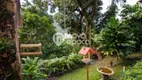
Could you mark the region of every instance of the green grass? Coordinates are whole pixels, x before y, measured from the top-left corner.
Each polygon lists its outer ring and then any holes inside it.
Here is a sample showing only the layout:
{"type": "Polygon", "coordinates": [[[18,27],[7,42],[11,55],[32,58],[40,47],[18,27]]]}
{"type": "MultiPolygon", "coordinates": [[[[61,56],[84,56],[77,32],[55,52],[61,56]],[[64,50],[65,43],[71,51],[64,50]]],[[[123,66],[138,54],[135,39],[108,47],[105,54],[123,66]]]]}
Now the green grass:
{"type": "MultiPolygon", "coordinates": [[[[106,66],[110,67],[110,61],[112,61],[115,63],[113,64],[117,64],[115,66],[111,67],[114,71],[115,72],[113,76],[111,76],[115,79],[113,80],[119,80],[120,75],[124,75],[122,74],[123,72],[123,66],[127,67],[126,68],[126,70],[131,68],[133,64],[135,64],[137,60],[134,61],[128,60],[122,62],[118,61],[116,61],[116,58],[107,57],[99,61],[94,61],[94,64],[90,65],[89,66],[89,80],[100,80],[102,78],[101,75],[96,69],[98,66],[106,66]]],[[[57,78],[57,80],[86,80],[86,68],[84,64],[84,67],[77,69],[72,72],[66,74],[57,78]]],[[[133,54],[128,57],[130,57],[134,58],[135,57],[142,57],[142,53],[136,53],[138,54],[133,54]]]]}
{"type": "MultiPolygon", "coordinates": [[[[108,57],[106,58],[102,59],[104,60],[97,61],[93,61],[95,62],[91,65],[89,65],[89,80],[100,80],[101,78],[101,74],[96,70],[98,66],[109,66],[109,64],[112,59],[113,58],[108,57]]],[[[84,67],[78,69],[73,71],[74,72],[68,73],[62,76],[57,78],[57,80],[86,80],[86,67],[84,63],[84,67]]]]}
{"type": "MultiPolygon", "coordinates": [[[[81,68],[74,71],[70,73],[68,73],[58,78],[57,80],[86,80],[86,67],[85,66],[81,68]]],[[[89,80],[99,80],[101,76],[97,71],[95,66],[94,65],[90,65],[89,68],[89,80]]]]}

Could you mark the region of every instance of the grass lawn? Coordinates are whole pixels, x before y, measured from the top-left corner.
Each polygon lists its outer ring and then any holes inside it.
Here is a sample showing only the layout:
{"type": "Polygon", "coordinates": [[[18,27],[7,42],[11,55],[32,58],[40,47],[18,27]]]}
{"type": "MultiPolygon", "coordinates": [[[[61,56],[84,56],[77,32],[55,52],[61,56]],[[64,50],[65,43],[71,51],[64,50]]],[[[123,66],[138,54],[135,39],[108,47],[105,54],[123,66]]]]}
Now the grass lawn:
{"type": "MultiPolygon", "coordinates": [[[[95,62],[91,65],[89,65],[89,80],[100,80],[101,78],[101,74],[96,71],[98,70],[96,70],[98,66],[107,66],[113,69],[115,73],[114,74],[113,76],[114,80],[119,80],[119,76],[122,74],[123,70],[123,66],[126,66],[126,69],[130,69],[134,63],[136,63],[137,60],[127,60],[122,63],[117,61],[116,58],[108,57],[105,58],[99,61],[98,60],[94,61],[95,62]],[[110,62],[113,61],[115,65],[111,67],[110,66],[110,62]]],[[[74,72],[71,72],[57,78],[57,80],[86,80],[86,68],[85,66],[83,67],[78,69],[73,71],[74,72]]],[[[128,56],[131,57],[133,59],[135,57],[142,57],[142,53],[137,53],[135,54],[130,55],[132,56],[128,56]]]]}

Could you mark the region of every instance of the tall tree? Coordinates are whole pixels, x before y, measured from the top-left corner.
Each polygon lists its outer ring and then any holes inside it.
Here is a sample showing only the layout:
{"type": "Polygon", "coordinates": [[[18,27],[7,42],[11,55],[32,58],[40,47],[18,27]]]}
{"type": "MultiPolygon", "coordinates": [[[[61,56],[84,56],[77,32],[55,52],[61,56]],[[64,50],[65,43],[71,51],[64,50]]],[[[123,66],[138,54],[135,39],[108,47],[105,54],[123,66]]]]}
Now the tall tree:
{"type": "Polygon", "coordinates": [[[127,26],[131,27],[131,30],[129,32],[133,33],[133,39],[137,42],[136,45],[136,51],[140,50],[142,48],[141,43],[142,45],[142,38],[141,34],[142,36],[141,30],[142,32],[142,22],[141,24],[142,20],[142,8],[141,4],[138,3],[133,6],[129,5],[125,5],[124,4],[123,9],[121,13],[122,20],[124,20],[127,25],[127,26]]]}
{"type": "Polygon", "coordinates": [[[34,0],[28,1],[30,0],[26,0],[23,2],[22,9],[23,10],[24,10],[38,14],[41,16],[47,16],[48,7],[47,4],[48,2],[47,1],[39,0],[34,0]]]}
{"type": "Polygon", "coordinates": [[[87,39],[91,39],[91,29],[93,25],[95,19],[98,19],[98,16],[100,13],[102,2],[101,0],[61,0],[63,1],[59,0],[55,0],[55,5],[57,5],[58,6],[60,11],[60,15],[61,15],[63,20],[61,20],[62,24],[62,26],[67,27],[71,27],[71,32],[74,33],[79,33],[77,34],[84,32],[86,34],[87,38],[87,39]],[[71,25],[68,25],[69,24],[71,25]]]}
{"type": "Polygon", "coordinates": [[[112,17],[115,17],[115,19],[119,11],[118,6],[120,4],[122,6],[124,2],[125,4],[126,0],[111,0],[111,4],[108,6],[107,10],[102,16],[102,18],[101,16],[99,22],[98,20],[96,27],[97,25],[97,32],[101,31],[102,28],[106,26],[103,25],[108,22],[107,21],[112,17]]]}
{"type": "Polygon", "coordinates": [[[13,17],[14,15],[14,2],[11,0],[0,0],[0,80],[21,80],[18,77],[18,70],[20,69],[15,69],[18,67],[16,66],[11,66],[18,61],[15,60],[17,60],[16,57],[16,50],[15,35],[15,31],[16,25],[14,23],[15,21],[13,17]]]}
{"type": "Polygon", "coordinates": [[[135,42],[132,37],[133,37],[133,33],[130,32],[131,28],[127,26],[125,22],[121,22],[120,24],[119,20],[112,17],[112,18],[109,19],[111,20],[107,20],[109,21],[105,24],[105,28],[102,29],[99,34],[95,34],[94,38],[94,42],[98,45],[97,48],[97,50],[99,50],[106,55],[110,55],[120,58],[125,59],[128,54],[132,53],[135,43],[135,42]]]}

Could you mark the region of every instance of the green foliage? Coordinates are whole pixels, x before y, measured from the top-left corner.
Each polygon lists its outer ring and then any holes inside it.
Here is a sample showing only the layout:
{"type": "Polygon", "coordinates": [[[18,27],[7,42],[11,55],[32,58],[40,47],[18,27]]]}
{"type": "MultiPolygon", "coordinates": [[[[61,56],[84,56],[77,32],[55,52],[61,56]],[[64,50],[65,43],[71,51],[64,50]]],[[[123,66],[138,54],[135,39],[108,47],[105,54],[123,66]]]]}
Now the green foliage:
{"type": "Polygon", "coordinates": [[[133,5],[127,5],[129,4],[123,6],[123,11],[122,9],[121,14],[122,18],[126,19],[127,18],[131,18],[135,16],[136,18],[136,15],[138,19],[138,15],[140,18],[142,14],[141,15],[142,8],[141,10],[141,5],[140,4],[136,4],[132,6],[133,5]]]}
{"type": "Polygon", "coordinates": [[[60,75],[65,73],[66,72],[71,71],[76,68],[80,67],[82,64],[81,60],[81,56],[77,54],[73,53],[71,54],[67,57],[66,55],[66,57],[64,56],[60,58],[56,58],[45,61],[47,62],[41,67],[45,67],[44,68],[43,70],[50,76],[60,75]]]}
{"type": "Polygon", "coordinates": [[[42,65],[46,62],[42,60],[41,60],[37,57],[33,58],[33,59],[28,57],[26,58],[22,58],[23,62],[22,66],[23,70],[23,72],[24,80],[40,80],[38,79],[43,80],[47,77],[47,75],[42,73],[41,70],[42,69],[41,65],[42,65]]]}
{"type": "Polygon", "coordinates": [[[37,14],[39,14],[41,16],[47,16],[47,9],[48,11],[47,1],[39,0],[34,0],[28,1],[30,0],[24,0],[24,3],[22,5],[22,10],[25,11],[31,12],[37,14]]]}
{"type": "Polygon", "coordinates": [[[23,26],[24,24],[23,29],[22,27],[19,31],[20,35],[20,42],[23,43],[37,43],[41,42],[43,43],[47,43],[47,40],[49,43],[51,39],[53,34],[55,33],[55,30],[51,23],[47,17],[47,16],[40,17],[42,16],[39,15],[34,13],[28,12],[24,12],[23,17],[23,26]]]}
{"type": "Polygon", "coordinates": [[[102,29],[100,33],[95,35],[93,39],[94,41],[98,46],[98,48],[97,49],[102,51],[102,53],[104,53],[106,55],[114,55],[121,58],[125,58],[128,54],[129,53],[131,53],[135,43],[136,42],[132,40],[132,38],[133,34],[129,33],[129,29],[130,29],[129,27],[122,23],[120,24],[118,20],[116,20],[113,18],[111,18],[107,23],[106,25],[105,23],[105,28],[102,29]]]}
{"type": "Polygon", "coordinates": [[[100,32],[102,28],[106,27],[103,25],[106,24],[111,17],[117,17],[117,13],[119,12],[119,8],[118,7],[122,5],[117,6],[119,5],[116,4],[120,3],[121,4],[126,2],[126,0],[111,0],[111,4],[107,7],[107,11],[103,14],[100,16],[102,17],[98,18],[102,20],[99,20],[96,26],[97,32],[100,32]]]}
{"type": "Polygon", "coordinates": [[[142,6],[138,4],[137,4],[133,6],[127,5],[125,5],[123,11],[122,9],[121,15],[125,23],[127,23],[127,27],[128,26],[132,28],[128,31],[132,33],[133,33],[133,39],[137,42],[136,45],[136,49],[137,51],[140,50],[142,42],[142,38],[141,34],[142,36],[141,30],[142,32],[142,22],[141,24],[142,20],[142,6]]]}
{"type": "Polygon", "coordinates": [[[55,29],[52,24],[52,23],[48,18],[47,16],[41,16],[37,14],[29,12],[25,12],[21,15],[24,15],[22,16],[23,18],[23,26],[24,24],[23,28],[19,29],[19,33],[20,39],[19,37],[20,43],[26,43],[30,44],[35,43],[41,43],[42,45],[43,54],[47,54],[45,52],[48,48],[52,49],[50,48],[55,46],[55,45],[52,39],[54,32],[55,34],[55,29]]]}
{"type": "Polygon", "coordinates": [[[134,65],[132,69],[128,70],[126,70],[122,76],[121,75],[120,80],[141,80],[142,78],[142,61],[138,62],[134,65]]]}
{"type": "Polygon", "coordinates": [[[7,52],[7,51],[9,47],[7,41],[7,39],[6,41],[3,37],[1,40],[0,38],[0,53],[7,52]]]}
{"type": "Polygon", "coordinates": [[[59,21],[60,26],[65,28],[67,27],[71,27],[70,32],[73,33],[81,33],[86,31],[86,35],[88,38],[89,34],[89,30],[90,31],[89,27],[91,26],[94,27],[93,24],[94,24],[94,20],[98,21],[101,15],[101,12],[100,12],[102,8],[102,0],[95,0],[91,1],[85,0],[55,0],[55,6],[58,6],[60,11],[60,13],[55,16],[55,18],[57,21],[58,23],[59,21]]]}
{"type": "Polygon", "coordinates": [[[82,46],[80,46],[76,44],[75,45],[69,44],[65,42],[63,42],[62,45],[58,46],[54,43],[51,45],[55,45],[53,46],[46,45],[44,49],[43,50],[43,54],[44,52],[43,58],[48,59],[52,59],[58,57],[59,58],[63,56],[69,56],[72,52],[77,53],[78,53],[81,47],[82,46]]]}
{"type": "MultiPolygon", "coordinates": [[[[52,46],[46,45],[44,50],[43,48],[43,52],[45,53],[46,58],[51,59],[58,57],[67,56],[72,52],[72,50],[73,46],[65,43],[61,44],[63,45],[57,46],[55,43],[51,44],[55,46],[52,46]]],[[[43,57],[44,57],[44,56],[43,55],[43,57]]]]}
{"type": "MultiPolygon", "coordinates": [[[[52,20],[50,20],[49,16],[47,14],[41,15],[41,11],[40,13],[38,13],[38,9],[42,6],[41,5],[37,3],[39,2],[37,0],[33,1],[33,4],[28,4],[28,2],[27,1],[27,6],[30,6],[27,8],[22,8],[23,12],[22,15],[23,19],[23,23],[24,27],[19,30],[20,37],[19,40],[20,38],[20,43],[42,43],[42,48],[43,56],[41,57],[48,59],[46,58],[51,59],[52,57],[52,59],[56,57],[60,57],[69,55],[72,51],[72,46],[67,44],[62,43],[64,44],[60,46],[58,46],[53,42],[52,38],[55,32],[55,29],[52,24],[52,20]],[[31,9],[33,8],[32,6],[36,7],[36,9],[31,9]],[[37,5],[39,6],[34,6],[37,5]]],[[[26,4],[23,5],[26,6],[26,4]]],[[[43,11],[42,13],[44,13],[43,11]]]]}
{"type": "Polygon", "coordinates": [[[47,60],[42,60],[37,57],[33,58],[28,58],[30,57],[24,58],[22,58],[23,62],[22,61],[23,72],[24,80],[42,80],[48,77],[60,75],[64,74],[66,72],[72,71],[72,70],[77,68],[81,66],[82,66],[81,58],[83,58],[78,54],[73,53],[68,56],[69,57],[65,56],[60,58],[56,58],[47,60]]]}

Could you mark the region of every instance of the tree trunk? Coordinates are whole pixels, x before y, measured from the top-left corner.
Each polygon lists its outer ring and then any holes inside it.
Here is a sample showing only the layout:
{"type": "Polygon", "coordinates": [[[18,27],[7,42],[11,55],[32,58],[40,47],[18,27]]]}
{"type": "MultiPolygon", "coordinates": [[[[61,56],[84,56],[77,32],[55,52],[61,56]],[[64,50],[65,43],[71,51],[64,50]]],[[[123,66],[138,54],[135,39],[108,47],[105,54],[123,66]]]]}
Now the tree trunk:
{"type": "Polygon", "coordinates": [[[87,40],[89,41],[89,45],[87,46],[91,47],[91,26],[89,22],[87,20],[86,22],[86,32],[87,40]]]}
{"type": "MultiPolygon", "coordinates": [[[[1,51],[3,52],[0,52],[0,80],[21,80],[18,75],[19,69],[19,67],[15,67],[20,65],[16,63],[19,61],[17,61],[16,52],[17,54],[16,50],[17,51],[16,47],[17,47],[20,45],[16,44],[15,40],[17,39],[15,37],[16,27],[14,18],[15,14],[14,16],[15,12],[15,8],[14,3],[17,1],[13,0],[4,0],[4,1],[0,3],[0,9],[1,7],[2,11],[0,11],[0,34],[1,32],[0,37],[0,41],[6,40],[5,41],[7,42],[3,43],[0,43],[1,44],[5,44],[9,47],[5,47],[6,48],[1,51]],[[2,53],[5,52],[7,53],[2,53]],[[15,45],[19,45],[17,46],[15,45]]],[[[0,46],[0,47],[4,47],[3,46],[0,46]]],[[[18,36],[17,37],[18,39],[18,36]]]]}

